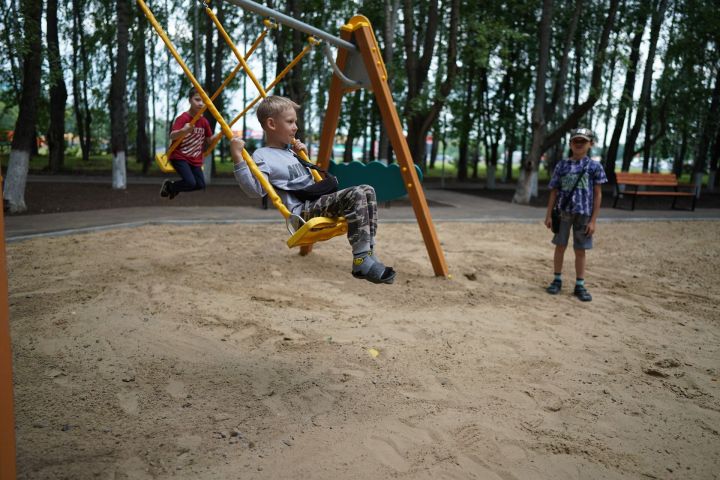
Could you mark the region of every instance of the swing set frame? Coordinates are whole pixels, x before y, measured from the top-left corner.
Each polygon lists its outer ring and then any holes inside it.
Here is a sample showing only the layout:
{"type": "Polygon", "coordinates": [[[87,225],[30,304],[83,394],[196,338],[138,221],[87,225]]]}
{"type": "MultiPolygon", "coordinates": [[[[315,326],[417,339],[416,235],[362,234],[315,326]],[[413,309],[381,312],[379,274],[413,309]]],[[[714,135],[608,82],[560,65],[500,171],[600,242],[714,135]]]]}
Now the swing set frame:
{"type": "MultiPolygon", "coordinates": [[[[388,75],[371,24],[366,17],[359,15],[352,17],[340,30],[340,38],[249,0],[222,0],[308,34],[308,45],[270,85],[262,87],[250,70],[246,62],[270,29],[277,28],[277,24],[264,19],[265,30],[245,55],[241,55],[210,8],[207,1],[201,2],[240,63],[212,97],[207,94],[188,68],[144,1],[136,1],[190,81],[200,94],[207,108],[221,127],[220,133],[214,137],[211,149],[224,137],[230,139],[234,136],[230,126],[265,96],[299,60],[321,41],[327,42],[325,52],[333,68],[327,108],[321,132],[317,166],[327,170],[340,114],[343,95],[359,88],[366,88],[372,91],[378,104],[381,116],[395,154],[436,276],[449,277],[448,268],[433,225],[424,193],[415,169],[388,83],[388,75]],[[238,73],[243,68],[261,94],[230,123],[226,122],[212,102],[238,73]],[[333,59],[328,44],[337,46],[337,57],[333,59]]],[[[14,480],[16,476],[16,456],[11,345],[9,326],[8,284],[5,249],[4,214],[0,212],[0,238],[3,242],[0,251],[0,480],[14,480]]],[[[243,158],[253,174],[261,183],[274,205],[287,220],[292,216],[247,152],[243,149],[243,158]]],[[[321,218],[312,220],[322,223],[331,223],[332,237],[343,232],[344,219],[321,218]]],[[[301,244],[301,254],[310,253],[313,242],[301,244]]],[[[319,225],[318,230],[324,230],[326,225],[319,225]]]]}
{"type": "MultiPolygon", "coordinates": [[[[144,0],[136,1],[189,80],[201,96],[207,108],[220,126],[221,131],[214,136],[208,154],[223,136],[230,140],[233,135],[231,126],[258,102],[315,46],[322,42],[326,43],[326,55],[333,68],[328,103],[321,131],[317,165],[327,171],[340,114],[343,95],[361,88],[367,88],[373,92],[387,133],[398,162],[403,180],[409,196],[436,276],[449,276],[448,268],[430,215],[425,196],[414,166],[389,86],[387,71],[370,22],[365,16],[356,15],[340,28],[340,38],[250,0],[220,0],[265,17],[265,29],[244,56],[238,50],[206,1],[199,1],[240,63],[212,97],[207,94],[182,59],[144,0]],[[308,45],[266,88],[262,87],[246,62],[270,28],[277,28],[278,23],[308,34],[308,45]],[[260,94],[228,124],[212,102],[229,83],[240,69],[244,70],[260,94]],[[333,59],[328,44],[337,47],[337,56],[333,59]]],[[[315,221],[324,224],[322,228],[305,228],[314,232],[296,231],[291,227],[292,215],[244,149],[243,158],[268,195],[272,203],[285,218],[292,236],[288,246],[300,246],[302,255],[309,254],[314,243],[330,238],[348,231],[343,219],[327,219],[315,221]]]]}

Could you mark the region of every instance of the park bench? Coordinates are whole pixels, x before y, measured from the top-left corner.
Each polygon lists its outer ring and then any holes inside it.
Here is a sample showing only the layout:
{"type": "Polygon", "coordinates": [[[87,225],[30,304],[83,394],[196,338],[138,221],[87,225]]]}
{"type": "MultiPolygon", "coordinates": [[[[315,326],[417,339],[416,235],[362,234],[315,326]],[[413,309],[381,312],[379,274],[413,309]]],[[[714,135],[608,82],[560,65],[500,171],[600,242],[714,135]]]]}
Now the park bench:
{"type": "Polygon", "coordinates": [[[631,210],[634,210],[637,197],[642,196],[652,196],[656,197],[660,196],[673,197],[671,208],[675,209],[676,202],[678,197],[688,197],[692,199],[692,205],[690,210],[694,212],[696,197],[694,191],[678,191],[678,179],[675,174],[645,173],[632,173],[620,172],[616,174],[616,193],[613,208],[617,208],[618,201],[621,197],[628,196],[632,198],[631,210]]]}

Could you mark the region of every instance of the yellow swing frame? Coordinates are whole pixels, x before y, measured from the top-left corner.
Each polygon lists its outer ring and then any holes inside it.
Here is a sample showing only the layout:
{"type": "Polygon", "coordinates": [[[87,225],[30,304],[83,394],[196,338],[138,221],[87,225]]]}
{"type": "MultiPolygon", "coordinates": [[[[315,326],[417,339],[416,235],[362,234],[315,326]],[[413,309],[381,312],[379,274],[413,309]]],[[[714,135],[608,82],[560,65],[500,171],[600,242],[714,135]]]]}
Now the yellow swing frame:
{"type": "MultiPolygon", "coordinates": [[[[216,119],[222,130],[215,136],[209,150],[213,149],[223,136],[230,140],[234,136],[230,127],[261,99],[318,41],[315,37],[338,46],[338,52],[335,60],[327,53],[334,70],[330,85],[329,98],[321,133],[317,164],[321,168],[328,169],[335,133],[337,129],[343,94],[365,87],[374,93],[391,144],[394,151],[436,276],[449,277],[448,268],[431,218],[424,193],[415,169],[388,83],[388,75],[371,24],[365,16],[356,15],[345,25],[340,28],[341,34],[339,38],[249,0],[223,0],[255,13],[272,18],[281,23],[310,34],[309,44],[281,74],[264,89],[252,73],[245,60],[252,54],[253,47],[244,57],[237,49],[208,5],[204,0],[205,9],[240,62],[230,77],[242,68],[251,79],[260,93],[229,125],[214,106],[213,101],[232,78],[227,79],[211,99],[190,71],[144,1],[136,1],[190,81],[200,94],[207,108],[216,119]]],[[[286,208],[267,179],[259,170],[248,153],[243,149],[242,155],[251,172],[259,181],[273,204],[284,217],[291,236],[287,243],[289,247],[301,246],[301,255],[309,254],[313,244],[347,232],[347,224],[344,218],[317,217],[305,222],[286,208]]],[[[317,182],[321,177],[313,169],[313,175],[317,182]]],[[[266,30],[253,46],[264,38],[266,30]]]]}

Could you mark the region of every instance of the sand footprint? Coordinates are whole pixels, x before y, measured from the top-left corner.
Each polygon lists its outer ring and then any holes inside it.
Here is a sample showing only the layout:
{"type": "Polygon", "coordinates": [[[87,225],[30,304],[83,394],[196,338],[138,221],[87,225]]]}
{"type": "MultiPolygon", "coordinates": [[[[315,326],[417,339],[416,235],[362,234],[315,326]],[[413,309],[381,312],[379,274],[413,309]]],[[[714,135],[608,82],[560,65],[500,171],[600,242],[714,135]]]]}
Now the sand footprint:
{"type": "Polygon", "coordinates": [[[404,458],[398,447],[393,440],[389,439],[380,438],[376,436],[371,436],[366,442],[367,447],[370,451],[380,462],[388,467],[400,472],[405,472],[409,470],[410,466],[409,462],[404,458]]]}
{"type": "Polygon", "coordinates": [[[141,480],[154,478],[154,476],[148,473],[148,465],[139,457],[136,456],[118,460],[116,464],[113,478],[118,479],[134,479],[141,480]]]}
{"type": "Polygon", "coordinates": [[[119,406],[127,413],[131,415],[135,415],[139,413],[139,404],[138,397],[136,392],[130,391],[124,391],[116,394],[119,402],[119,406]]]}
{"type": "Polygon", "coordinates": [[[397,471],[402,472],[408,471],[412,465],[407,458],[415,452],[419,453],[427,448],[442,444],[442,435],[432,428],[420,427],[408,419],[399,419],[383,426],[381,431],[369,437],[366,444],[371,453],[383,464],[397,471]]]}
{"type": "Polygon", "coordinates": [[[177,400],[186,399],[187,395],[186,385],[182,382],[174,379],[169,381],[165,388],[165,390],[173,399],[177,400]]]}

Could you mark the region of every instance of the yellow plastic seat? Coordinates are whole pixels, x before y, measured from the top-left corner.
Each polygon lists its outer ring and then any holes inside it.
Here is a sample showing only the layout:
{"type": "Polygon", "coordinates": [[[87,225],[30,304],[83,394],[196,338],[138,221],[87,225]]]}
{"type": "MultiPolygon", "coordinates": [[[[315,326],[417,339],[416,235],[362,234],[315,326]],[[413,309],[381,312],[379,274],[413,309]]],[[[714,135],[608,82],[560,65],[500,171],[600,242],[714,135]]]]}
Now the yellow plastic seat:
{"type": "Polygon", "coordinates": [[[172,173],[176,171],[170,162],[166,154],[156,153],[155,157],[155,161],[159,168],[163,173],[172,173]]]}
{"type": "MultiPolygon", "coordinates": [[[[157,153],[155,157],[155,161],[162,173],[173,173],[176,171],[168,159],[166,154],[157,153]]],[[[204,170],[204,164],[200,167],[204,170]]]]}
{"type": "Polygon", "coordinates": [[[311,245],[315,243],[327,240],[336,236],[346,234],[348,229],[347,223],[344,217],[331,218],[329,217],[316,217],[307,221],[299,228],[294,232],[290,229],[292,236],[287,241],[288,248],[311,245]]]}

